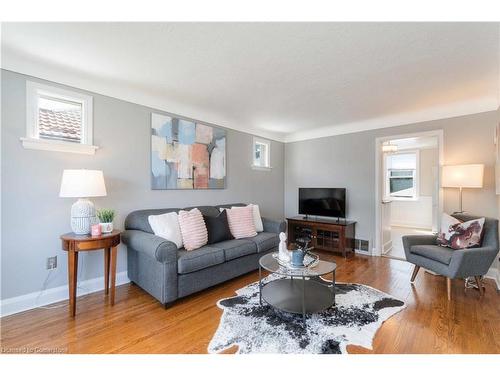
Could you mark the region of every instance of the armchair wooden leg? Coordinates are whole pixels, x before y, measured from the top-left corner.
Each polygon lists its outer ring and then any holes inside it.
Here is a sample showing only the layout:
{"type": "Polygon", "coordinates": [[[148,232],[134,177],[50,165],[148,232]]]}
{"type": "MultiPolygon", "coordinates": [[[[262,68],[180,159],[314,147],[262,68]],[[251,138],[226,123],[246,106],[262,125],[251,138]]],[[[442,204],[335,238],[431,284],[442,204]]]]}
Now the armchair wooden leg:
{"type": "Polygon", "coordinates": [[[413,283],[415,279],[420,268],[420,266],[415,265],[411,278],[411,280],[409,280],[413,283]]]}
{"type": "Polygon", "coordinates": [[[484,295],[484,291],[482,281],[480,277],[479,276],[475,276],[475,280],[478,287],[479,292],[482,297],[484,295]]]}
{"type": "Polygon", "coordinates": [[[447,278],[447,292],[448,300],[451,300],[451,279],[449,278],[447,278]]]}

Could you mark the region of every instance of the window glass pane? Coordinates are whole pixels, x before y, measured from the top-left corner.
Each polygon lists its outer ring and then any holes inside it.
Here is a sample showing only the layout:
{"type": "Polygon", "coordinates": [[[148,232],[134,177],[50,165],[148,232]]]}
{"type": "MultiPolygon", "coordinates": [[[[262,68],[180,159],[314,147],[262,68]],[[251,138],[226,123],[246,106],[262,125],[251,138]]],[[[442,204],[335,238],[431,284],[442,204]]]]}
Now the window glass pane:
{"type": "Polygon", "coordinates": [[[257,166],[261,166],[262,160],[262,145],[256,142],[255,147],[254,164],[257,166]]]}
{"type": "Polygon", "coordinates": [[[269,167],[269,159],[268,155],[269,151],[269,145],[267,144],[256,141],[254,144],[254,165],[260,167],[269,167]]]}
{"type": "Polygon", "coordinates": [[[397,192],[396,196],[413,196],[414,192],[414,183],[413,178],[391,178],[390,181],[390,194],[392,195],[397,192]]]}
{"type": "Polygon", "coordinates": [[[39,138],[69,141],[80,143],[82,135],[82,104],[80,103],[41,95],[38,99],[38,134],[39,138]]]}

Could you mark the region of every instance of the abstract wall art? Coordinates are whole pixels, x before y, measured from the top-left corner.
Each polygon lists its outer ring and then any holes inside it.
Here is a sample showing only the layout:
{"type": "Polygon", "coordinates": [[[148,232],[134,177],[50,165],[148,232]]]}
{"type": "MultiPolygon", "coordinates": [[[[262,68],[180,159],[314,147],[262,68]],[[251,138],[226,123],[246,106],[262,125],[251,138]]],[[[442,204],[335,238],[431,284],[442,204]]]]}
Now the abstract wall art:
{"type": "Polygon", "coordinates": [[[226,130],[220,128],[161,114],[152,113],[151,120],[151,186],[152,190],[167,189],[225,189],[226,177],[226,130]]]}

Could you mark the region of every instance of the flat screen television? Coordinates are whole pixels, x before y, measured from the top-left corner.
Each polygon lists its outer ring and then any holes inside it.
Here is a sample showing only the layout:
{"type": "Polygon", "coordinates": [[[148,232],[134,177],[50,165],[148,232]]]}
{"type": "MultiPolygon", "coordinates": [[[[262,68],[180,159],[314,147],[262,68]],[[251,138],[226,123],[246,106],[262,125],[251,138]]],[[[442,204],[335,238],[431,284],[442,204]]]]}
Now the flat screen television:
{"type": "Polygon", "coordinates": [[[346,217],[346,188],[299,188],[299,214],[304,215],[310,215],[331,217],[342,218],[346,217]]]}

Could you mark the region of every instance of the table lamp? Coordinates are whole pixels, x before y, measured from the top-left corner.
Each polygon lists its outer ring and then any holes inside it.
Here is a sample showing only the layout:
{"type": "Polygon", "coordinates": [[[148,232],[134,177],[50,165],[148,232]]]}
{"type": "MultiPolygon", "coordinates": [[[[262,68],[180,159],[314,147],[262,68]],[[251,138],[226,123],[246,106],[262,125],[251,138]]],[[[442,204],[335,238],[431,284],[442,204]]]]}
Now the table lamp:
{"type": "Polygon", "coordinates": [[[470,164],[468,165],[464,165],[444,166],[442,176],[442,187],[446,187],[459,188],[459,210],[457,213],[465,212],[462,209],[462,188],[482,188],[483,186],[484,164],[470,164]]]}
{"type": "Polygon", "coordinates": [[[103,176],[103,172],[99,170],[72,169],[63,171],[59,197],[65,197],[80,198],[72,205],[71,212],[71,228],[75,234],[90,234],[91,225],[99,223],[97,218],[94,204],[87,198],[92,197],[98,197],[107,195],[103,176]]]}

